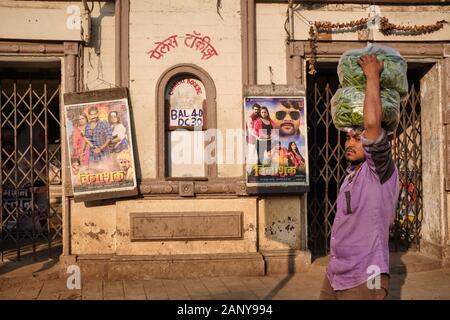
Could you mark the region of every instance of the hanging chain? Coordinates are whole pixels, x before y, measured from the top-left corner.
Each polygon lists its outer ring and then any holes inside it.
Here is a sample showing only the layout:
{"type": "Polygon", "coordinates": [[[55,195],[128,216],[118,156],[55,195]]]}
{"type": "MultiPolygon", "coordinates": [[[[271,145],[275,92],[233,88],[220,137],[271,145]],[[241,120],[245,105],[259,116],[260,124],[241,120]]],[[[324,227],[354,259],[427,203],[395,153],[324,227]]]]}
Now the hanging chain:
{"type": "Polygon", "coordinates": [[[423,25],[417,26],[419,25],[409,26],[397,25],[390,23],[388,19],[384,17],[380,17],[380,32],[385,35],[395,34],[398,31],[402,33],[408,33],[416,35],[431,33],[442,29],[445,23],[449,22],[445,20],[438,21],[434,24],[428,25],[423,25]]]}
{"type": "Polygon", "coordinates": [[[309,31],[309,39],[311,50],[311,56],[309,65],[309,69],[308,73],[311,75],[315,75],[317,72],[315,69],[316,58],[317,54],[317,34],[318,34],[316,25],[311,23],[309,31]]]}
{"type": "MultiPolygon", "coordinates": [[[[368,18],[363,18],[363,19],[342,23],[334,23],[327,21],[320,21],[310,22],[309,39],[311,50],[311,55],[308,74],[312,75],[316,74],[315,66],[317,53],[317,40],[319,32],[327,33],[331,33],[333,29],[350,29],[349,30],[356,28],[367,28],[368,18]]],[[[434,24],[428,25],[417,25],[411,26],[397,25],[389,22],[389,20],[385,17],[381,17],[379,30],[384,36],[402,33],[408,35],[420,35],[435,32],[443,28],[444,24],[449,23],[448,21],[444,20],[438,21],[434,24]]]]}

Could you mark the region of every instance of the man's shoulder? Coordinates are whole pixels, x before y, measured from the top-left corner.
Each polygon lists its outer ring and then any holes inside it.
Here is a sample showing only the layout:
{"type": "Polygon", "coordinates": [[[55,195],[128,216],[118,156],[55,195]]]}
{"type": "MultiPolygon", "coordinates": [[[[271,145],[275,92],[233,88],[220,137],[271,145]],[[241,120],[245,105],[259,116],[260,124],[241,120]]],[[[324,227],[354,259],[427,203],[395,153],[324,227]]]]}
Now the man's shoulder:
{"type": "Polygon", "coordinates": [[[389,180],[394,174],[396,170],[396,166],[392,154],[392,147],[387,134],[384,130],[383,133],[374,141],[366,142],[368,141],[363,141],[366,158],[365,162],[367,167],[372,171],[378,175],[379,181],[383,184],[389,180]]]}

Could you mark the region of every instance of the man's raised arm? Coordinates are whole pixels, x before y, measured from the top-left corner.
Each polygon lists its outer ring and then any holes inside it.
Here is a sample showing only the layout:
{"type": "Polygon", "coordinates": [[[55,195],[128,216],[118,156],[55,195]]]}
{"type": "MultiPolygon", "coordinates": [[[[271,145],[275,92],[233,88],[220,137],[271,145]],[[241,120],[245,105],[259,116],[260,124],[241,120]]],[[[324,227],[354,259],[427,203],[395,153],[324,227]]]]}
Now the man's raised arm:
{"type": "Polygon", "coordinates": [[[358,61],[358,63],[362,69],[366,79],[366,84],[364,106],[363,112],[364,116],[364,122],[365,138],[372,141],[377,140],[382,131],[381,125],[382,119],[382,110],[380,92],[380,78],[383,67],[383,61],[378,60],[375,55],[367,55],[361,57],[358,61]]]}

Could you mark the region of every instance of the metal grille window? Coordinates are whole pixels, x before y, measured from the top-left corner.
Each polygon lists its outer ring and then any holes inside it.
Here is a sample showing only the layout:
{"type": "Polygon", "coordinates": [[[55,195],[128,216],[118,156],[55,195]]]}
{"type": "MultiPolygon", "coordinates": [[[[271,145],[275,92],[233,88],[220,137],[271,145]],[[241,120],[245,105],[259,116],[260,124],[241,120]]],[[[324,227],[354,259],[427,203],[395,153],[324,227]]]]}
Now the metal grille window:
{"type": "MultiPolygon", "coordinates": [[[[346,162],[344,152],[345,134],[337,130],[332,122],[330,101],[339,84],[336,73],[336,65],[330,64],[321,69],[314,77],[308,77],[307,81],[308,95],[308,135],[310,159],[310,191],[308,195],[308,246],[314,254],[327,254],[329,250],[329,243],[332,225],[336,210],[336,201],[340,186],[345,178],[346,162]]],[[[413,244],[418,246],[420,229],[422,218],[422,183],[420,105],[418,78],[411,72],[409,73],[410,91],[406,100],[401,105],[401,119],[397,130],[392,136],[392,144],[393,156],[399,171],[400,187],[399,201],[395,221],[391,229],[391,249],[396,250],[405,250],[413,244]]]]}
{"type": "Polygon", "coordinates": [[[402,105],[400,122],[392,141],[393,156],[397,165],[399,171],[400,187],[400,191],[398,207],[396,214],[396,220],[391,232],[392,243],[395,250],[404,250],[411,244],[418,248],[419,244],[419,238],[421,223],[423,215],[422,207],[422,155],[421,124],[420,117],[421,107],[419,91],[417,83],[411,86],[407,100],[402,105]]]}
{"type": "Polygon", "coordinates": [[[0,235],[2,259],[20,257],[29,253],[35,253],[44,247],[50,250],[57,245],[62,233],[61,182],[61,157],[59,107],[60,83],[60,72],[48,72],[42,73],[2,72],[0,81],[1,131],[0,145],[1,153],[0,161],[2,194],[0,207],[1,211],[0,219],[1,231],[0,235]]]}

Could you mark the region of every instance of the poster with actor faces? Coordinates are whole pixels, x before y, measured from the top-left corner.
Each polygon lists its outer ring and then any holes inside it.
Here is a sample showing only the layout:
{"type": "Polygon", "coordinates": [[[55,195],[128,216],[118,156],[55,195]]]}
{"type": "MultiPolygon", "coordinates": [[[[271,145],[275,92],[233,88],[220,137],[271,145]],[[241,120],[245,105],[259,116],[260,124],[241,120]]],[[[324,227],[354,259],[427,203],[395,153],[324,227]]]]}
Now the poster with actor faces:
{"type": "Polygon", "coordinates": [[[269,187],[274,186],[309,186],[306,114],[306,102],[305,97],[245,97],[244,102],[244,110],[246,126],[246,174],[248,187],[259,186],[269,187]]]}
{"type": "Polygon", "coordinates": [[[71,169],[71,177],[74,195],[77,196],[108,191],[130,190],[136,188],[136,181],[132,142],[131,138],[129,109],[127,98],[116,100],[69,105],[65,106],[66,127],[71,169]]]}

